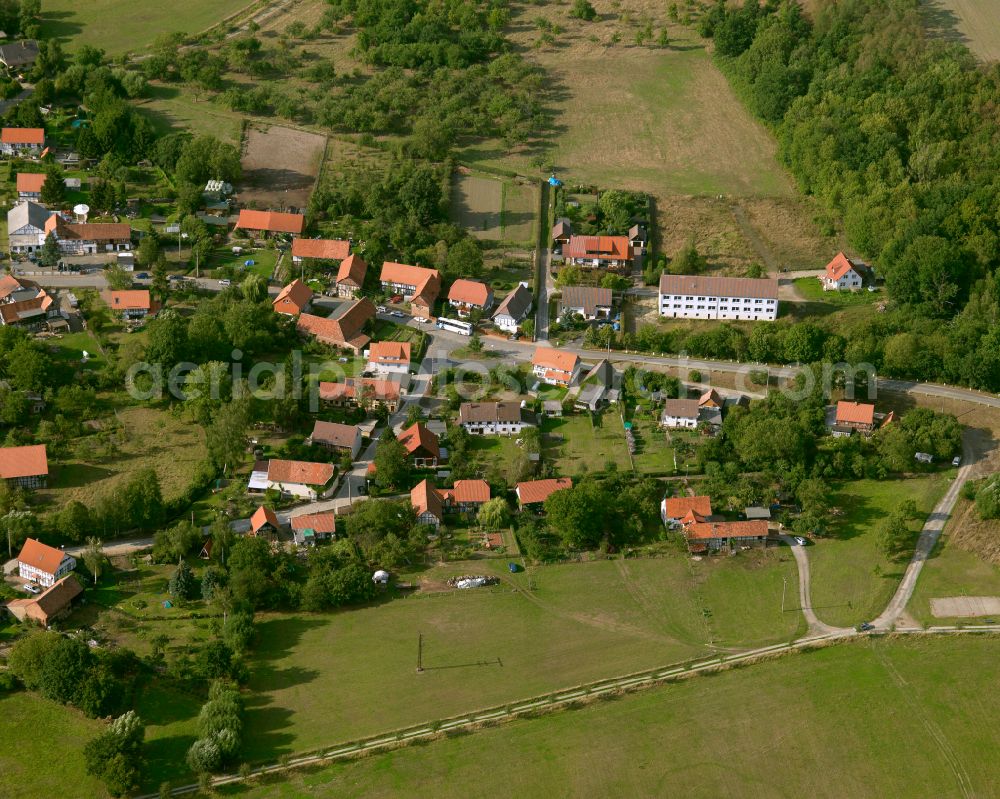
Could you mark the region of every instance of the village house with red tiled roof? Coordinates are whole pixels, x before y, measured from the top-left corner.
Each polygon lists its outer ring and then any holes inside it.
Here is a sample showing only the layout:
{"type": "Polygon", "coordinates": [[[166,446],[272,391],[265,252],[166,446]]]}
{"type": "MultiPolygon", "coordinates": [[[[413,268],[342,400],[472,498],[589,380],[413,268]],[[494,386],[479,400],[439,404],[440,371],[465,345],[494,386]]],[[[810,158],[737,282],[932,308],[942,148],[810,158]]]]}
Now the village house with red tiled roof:
{"type": "Polygon", "coordinates": [[[331,512],[318,512],[320,513],[302,514],[291,518],[290,523],[295,543],[300,546],[306,546],[313,545],[316,540],[322,540],[335,537],[336,531],[336,515],[331,512]]]}
{"type": "Polygon", "coordinates": [[[367,271],[367,264],[358,254],[351,254],[340,263],[335,283],[336,295],[340,297],[357,297],[363,287],[367,271]]]}
{"type": "Polygon", "coordinates": [[[5,127],[0,130],[0,153],[8,156],[18,154],[36,155],[41,152],[45,145],[45,132],[43,128],[27,128],[5,127]]]}
{"type": "Polygon", "coordinates": [[[560,385],[568,388],[574,384],[580,375],[581,368],[580,359],[576,354],[541,346],[536,348],[532,361],[533,374],[544,382],[553,385],[560,385]]]}
{"type": "Polygon", "coordinates": [[[383,374],[409,374],[411,351],[411,342],[386,341],[371,343],[368,354],[368,370],[383,374]]]}
{"type": "Polygon", "coordinates": [[[451,285],[448,295],[449,306],[456,308],[459,317],[468,317],[473,310],[480,311],[484,313],[490,310],[493,305],[493,289],[483,282],[466,279],[458,279],[451,285]]]}
{"type": "Polygon", "coordinates": [[[485,480],[477,479],[456,481],[452,488],[440,489],[433,486],[426,478],[411,490],[410,499],[419,523],[440,526],[447,512],[476,513],[490,498],[490,486],[485,480]]]}
{"type": "Polygon", "coordinates": [[[854,290],[861,289],[864,285],[866,276],[870,273],[869,267],[859,260],[849,258],[841,250],[827,265],[823,273],[819,275],[824,291],[849,289],[854,290]]]}
{"type": "Polygon", "coordinates": [[[251,493],[263,493],[269,490],[277,490],[283,495],[300,497],[314,501],[324,494],[336,474],[336,470],[333,464],[277,459],[254,464],[247,490],[251,493]]]}
{"type": "Polygon", "coordinates": [[[440,492],[425,478],[410,490],[410,501],[416,515],[416,519],[419,524],[425,524],[438,527],[444,522],[444,502],[440,492]]]}
{"type": "Polygon", "coordinates": [[[341,382],[331,382],[323,381],[318,384],[319,400],[330,407],[358,407],[371,410],[377,407],[384,407],[392,414],[399,408],[401,396],[401,385],[394,380],[378,378],[348,378],[341,382]]]}
{"type": "Polygon", "coordinates": [[[706,521],[712,514],[711,501],[709,496],[682,496],[665,498],[661,502],[661,518],[664,524],[668,526],[679,524],[686,521],[706,521]]]}
{"type": "Polygon", "coordinates": [[[487,502],[491,499],[491,492],[489,484],[483,479],[468,479],[466,480],[456,480],[452,488],[443,490],[442,494],[447,508],[466,513],[476,513],[487,502]]]}
{"type": "Polygon", "coordinates": [[[407,429],[400,432],[398,439],[405,449],[409,460],[415,468],[431,468],[437,466],[440,455],[440,449],[438,437],[421,422],[417,422],[407,429]]]}
{"type": "Polygon", "coordinates": [[[594,236],[572,235],[562,249],[562,253],[565,263],[590,268],[603,268],[617,270],[631,269],[634,256],[633,248],[627,236],[594,236]]]}
{"type": "Polygon", "coordinates": [[[281,290],[272,302],[273,310],[277,313],[288,316],[296,317],[310,310],[314,292],[300,279],[295,279],[281,290]]]}
{"type": "Polygon", "coordinates": [[[46,444],[12,447],[0,447],[0,479],[4,480],[9,486],[28,489],[46,488],[49,471],[46,444]]]}
{"type": "Polygon", "coordinates": [[[74,558],[60,549],[45,544],[33,538],[26,539],[18,556],[18,574],[23,579],[46,587],[51,586],[58,580],[70,573],[76,568],[77,562],[74,558]]]}
{"type": "Polygon", "coordinates": [[[110,309],[123,319],[132,321],[144,319],[155,315],[160,309],[160,303],[152,298],[148,290],[130,289],[132,290],[106,290],[102,293],[102,297],[110,309]]]}
{"type": "Polygon", "coordinates": [[[383,291],[390,294],[399,294],[409,303],[414,314],[432,318],[435,304],[441,287],[441,277],[438,270],[392,262],[385,262],[382,267],[380,280],[383,291]]]}
{"type": "Polygon", "coordinates": [[[848,436],[855,431],[865,434],[871,433],[875,428],[875,405],[846,400],[842,400],[837,403],[831,432],[835,436],[848,436]]]}
{"type": "Polygon", "coordinates": [[[41,195],[42,188],[47,177],[45,173],[28,173],[18,172],[16,176],[16,189],[20,200],[39,200],[41,195]]]}

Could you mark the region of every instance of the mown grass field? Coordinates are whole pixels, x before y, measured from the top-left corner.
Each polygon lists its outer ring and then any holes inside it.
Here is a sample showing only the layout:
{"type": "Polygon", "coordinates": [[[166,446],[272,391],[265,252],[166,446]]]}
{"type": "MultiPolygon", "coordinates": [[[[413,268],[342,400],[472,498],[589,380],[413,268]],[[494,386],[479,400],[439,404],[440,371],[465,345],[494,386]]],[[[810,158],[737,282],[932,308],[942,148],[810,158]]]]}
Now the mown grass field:
{"type": "Polygon", "coordinates": [[[915,540],[926,516],[946,490],[954,471],[907,479],[865,480],[852,482],[836,490],[832,503],[841,515],[835,517],[828,537],[816,538],[808,550],[811,572],[812,604],[820,619],[831,625],[854,625],[870,619],[883,609],[894,592],[908,561],[908,555],[897,561],[888,561],[877,547],[876,524],[906,499],[913,499],[923,517],[910,523],[915,540]]]}
{"type": "Polygon", "coordinates": [[[807,796],[829,799],[848,797],[904,796],[914,799],[998,795],[1000,779],[995,753],[1000,744],[1000,696],[992,689],[1000,642],[997,638],[869,640],[787,657],[710,677],[699,677],[618,699],[346,763],[293,772],[221,791],[224,796],[264,799],[340,796],[393,797],[408,793],[449,799],[467,797],[471,787],[486,796],[807,796]]]}
{"type": "Polygon", "coordinates": [[[107,795],[100,781],[86,774],[82,749],[84,743],[99,732],[103,726],[100,721],[87,719],[83,714],[32,694],[21,691],[0,696],[0,738],[5,744],[0,751],[0,795],[8,797],[23,796],[46,797],[103,797],[107,795]]]}
{"type": "Polygon", "coordinates": [[[250,4],[245,0],[220,0],[211,4],[197,0],[181,0],[173,4],[135,3],[124,0],[97,0],[87,3],[77,3],[70,0],[45,0],[42,11],[42,36],[60,38],[70,51],[86,44],[103,49],[110,55],[119,55],[128,52],[140,52],[161,34],[179,32],[191,34],[199,33],[250,4]]]}
{"type": "Polygon", "coordinates": [[[678,552],[659,558],[594,562],[541,567],[514,576],[507,573],[505,561],[459,562],[408,578],[442,588],[448,575],[493,572],[504,577],[502,587],[469,592],[426,592],[366,608],[327,615],[265,614],[258,620],[258,641],[252,658],[245,755],[248,760],[265,759],[387,729],[508,701],[601,677],[699,656],[726,647],[787,640],[803,630],[798,612],[780,613],[781,578],[792,579],[795,567],[787,553],[777,549],[758,558],[734,558],[694,564],[678,552]],[[417,633],[424,635],[424,673],[415,672],[417,633]]]}
{"type": "Polygon", "coordinates": [[[533,234],[538,202],[537,185],[480,173],[455,174],[452,183],[451,206],[453,216],[459,225],[464,227],[473,235],[480,239],[518,243],[529,245],[533,242],[533,234]]]}

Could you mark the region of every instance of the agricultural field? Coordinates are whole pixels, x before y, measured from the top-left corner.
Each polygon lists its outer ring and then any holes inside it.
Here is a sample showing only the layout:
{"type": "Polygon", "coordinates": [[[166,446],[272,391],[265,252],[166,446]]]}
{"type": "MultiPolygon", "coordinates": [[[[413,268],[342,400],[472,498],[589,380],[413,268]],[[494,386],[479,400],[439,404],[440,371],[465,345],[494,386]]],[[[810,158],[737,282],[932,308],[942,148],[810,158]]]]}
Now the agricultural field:
{"type": "Polygon", "coordinates": [[[891,480],[861,480],[844,485],[836,490],[833,499],[835,514],[829,536],[815,539],[808,550],[810,563],[813,607],[821,620],[834,626],[851,626],[870,619],[883,609],[894,592],[909,560],[888,561],[877,547],[875,524],[905,500],[913,499],[922,517],[911,522],[915,542],[924,519],[945,491],[955,472],[951,470],[931,475],[891,480]]]}
{"type": "Polygon", "coordinates": [[[959,639],[874,639],[781,658],[710,677],[697,677],[606,702],[440,740],[356,761],[302,770],[219,791],[220,795],[253,799],[338,796],[395,797],[419,785],[419,794],[447,799],[467,797],[471,785],[484,795],[567,796],[813,796],[832,799],[848,796],[905,796],[917,799],[957,796],[988,796],[1000,793],[1000,779],[993,754],[1000,745],[1000,730],[995,723],[1000,699],[992,687],[1000,639],[972,637],[959,639]],[[716,753],[724,740],[724,760],[716,753]]]}
{"type": "MultiPolygon", "coordinates": [[[[121,425],[120,430],[111,431],[110,449],[105,456],[95,449],[93,456],[72,458],[55,466],[47,489],[36,491],[36,497],[43,503],[63,504],[76,500],[90,504],[137,470],[149,466],[157,472],[165,501],[175,498],[189,486],[198,465],[204,456],[204,434],[201,428],[165,411],[150,407],[129,407],[117,411],[115,416],[121,425]]],[[[84,442],[94,438],[93,434],[84,438],[84,442]]]]}
{"type": "Polygon", "coordinates": [[[927,27],[933,35],[947,40],[960,42],[982,61],[993,62],[1000,59],[1000,19],[996,3],[992,0],[922,0],[922,9],[927,27]]]}
{"type": "Polygon", "coordinates": [[[90,3],[76,3],[69,0],[48,0],[42,7],[42,36],[59,38],[70,52],[83,45],[99,47],[112,56],[141,51],[161,34],[178,32],[196,34],[216,24],[247,6],[246,0],[221,0],[215,3],[206,3],[195,0],[181,0],[176,4],[143,3],[139,5],[122,0],[100,0],[90,3]]]}
{"type": "Polygon", "coordinates": [[[251,659],[250,699],[246,719],[246,758],[258,760],[538,693],[600,677],[698,656],[716,647],[786,640],[802,630],[798,612],[780,613],[781,577],[790,578],[796,568],[786,552],[776,551],[753,561],[739,557],[695,564],[676,551],[657,558],[591,562],[530,568],[525,574],[509,575],[503,559],[456,563],[403,577],[426,587],[417,594],[344,613],[313,615],[264,614],[258,617],[258,641],[251,659]],[[447,575],[484,572],[502,575],[500,587],[467,593],[440,590],[447,575]],[[424,635],[424,673],[414,672],[417,631],[424,635]]]}
{"type": "Polygon", "coordinates": [[[531,245],[533,241],[538,202],[538,187],[524,180],[497,177],[463,170],[454,175],[452,187],[452,214],[457,223],[479,239],[519,243],[531,245]]]}
{"type": "Polygon", "coordinates": [[[323,161],[326,148],[326,136],[276,125],[267,126],[254,124],[247,126],[242,147],[243,180],[239,188],[240,201],[253,207],[277,209],[304,208],[307,204],[323,161]]]}

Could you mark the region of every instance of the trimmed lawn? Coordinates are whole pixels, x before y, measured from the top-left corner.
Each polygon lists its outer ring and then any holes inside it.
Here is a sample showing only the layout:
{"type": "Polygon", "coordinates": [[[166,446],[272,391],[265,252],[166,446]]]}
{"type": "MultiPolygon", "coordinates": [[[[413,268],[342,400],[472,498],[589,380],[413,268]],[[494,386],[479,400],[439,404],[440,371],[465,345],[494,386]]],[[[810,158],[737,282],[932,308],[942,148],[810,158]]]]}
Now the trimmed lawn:
{"type": "Polygon", "coordinates": [[[235,276],[252,273],[258,274],[266,279],[270,279],[277,261],[278,251],[266,248],[251,250],[244,249],[242,253],[236,254],[227,246],[213,251],[203,266],[203,270],[206,274],[210,271],[221,270],[216,277],[235,276]],[[245,266],[246,260],[251,260],[255,263],[249,267],[245,266]]]}
{"type": "Polygon", "coordinates": [[[811,572],[812,604],[819,618],[829,624],[847,626],[868,620],[883,609],[894,592],[909,560],[909,554],[897,561],[887,561],[876,545],[875,524],[907,498],[914,500],[923,518],[911,522],[915,541],[924,519],[944,492],[954,470],[941,473],[904,479],[864,480],[843,484],[835,491],[832,505],[843,513],[835,518],[829,538],[816,538],[808,550],[811,572]]]}
{"type": "Polygon", "coordinates": [[[664,557],[541,566],[516,575],[507,574],[504,559],[452,563],[404,578],[440,587],[448,575],[494,572],[502,577],[500,587],[466,592],[422,592],[369,607],[330,614],[263,614],[258,619],[258,642],[252,654],[244,757],[255,762],[395,727],[483,707],[595,679],[703,655],[719,645],[736,646],[743,636],[755,643],[785,641],[800,629],[797,613],[780,614],[780,578],[794,568],[787,555],[769,553],[759,562],[742,563],[743,557],[693,564],[677,552],[664,557]],[[424,635],[424,671],[418,674],[414,668],[418,631],[424,635]]]}
{"type": "Polygon", "coordinates": [[[997,638],[919,639],[863,641],[785,657],[709,677],[697,677],[609,701],[431,742],[355,761],[295,771],[251,785],[222,788],[221,795],[258,799],[346,796],[387,798],[412,793],[444,799],[465,799],[471,786],[484,796],[721,796],[908,797],[915,799],[1000,795],[1000,773],[994,756],[1000,745],[1000,693],[993,690],[1000,642],[997,638]]]}
{"type": "Polygon", "coordinates": [[[141,687],[137,694],[135,709],[146,725],[144,752],[147,762],[144,772],[143,790],[155,792],[165,780],[176,784],[191,782],[192,778],[185,761],[187,750],[197,738],[197,717],[204,700],[173,689],[156,682],[151,682],[141,687]]]}
{"type": "Polygon", "coordinates": [[[103,722],[88,719],[78,711],[23,691],[0,696],[0,739],[6,743],[0,752],[0,795],[11,797],[106,797],[107,793],[101,782],[86,773],[82,746],[104,728],[103,722]]]}
{"type": "Polygon", "coordinates": [[[589,414],[570,415],[546,419],[541,423],[543,459],[555,462],[558,474],[573,475],[588,471],[604,471],[610,463],[620,471],[631,471],[629,455],[620,418],[612,411],[594,417],[593,424],[589,414]],[[559,439],[552,439],[553,434],[559,439]]]}
{"type": "Polygon", "coordinates": [[[879,291],[871,292],[866,289],[854,292],[848,290],[842,291],[824,291],[818,278],[806,277],[794,279],[794,285],[797,291],[809,302],[818,302],[833,306],[847,306],[872,304],[886,298],[885,293],[879,291]]]}

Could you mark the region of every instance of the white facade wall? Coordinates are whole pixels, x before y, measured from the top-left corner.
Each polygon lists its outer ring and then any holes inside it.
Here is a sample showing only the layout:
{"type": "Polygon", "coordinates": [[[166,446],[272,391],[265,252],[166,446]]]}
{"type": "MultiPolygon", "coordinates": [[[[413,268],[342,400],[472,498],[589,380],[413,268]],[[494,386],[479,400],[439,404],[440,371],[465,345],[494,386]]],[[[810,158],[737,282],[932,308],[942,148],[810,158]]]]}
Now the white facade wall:
{"type": "Polygon", "coordinates": [[[861,288],[863,284],[862,278],[855,270],[851,269],[835,281],[823,276],[823,284],[825,290],[836,290],[861,288]]]}
{"type": "Polygon", "coordinates": [[[688,428],[692,429],[697,427],[698,421],[697,417],[681,417],[669,415],[665,413],[661,416],[661,426],[669,428],[688,428]]]}
{"type": "Polygon", "coordinates": [[[477,435],[505,435],[510,436],[520,434],[525,427],[530,426],[523,422],[469,422],[462,425],[470,434],[477,435]]]}
{"type": "Polygon", "coordinates": [[[741,320],[745,321],[772,320],[777,318],[778,301],[774,299],[697,295],[693,296],[661,294],[659,296],[659,307],[660,315],[668,318],[741,320]]]}
{"type": "Polygon", "coordinates": [[[19,563],[19,576],[24,579],[35,582],[42,586],[47,587],[51,586],[60,579],[74,570],[76,566],[76,562],[74,558],[70,556],[65,556],[54,574],[51,574],[24,563],[19,563]]]}

